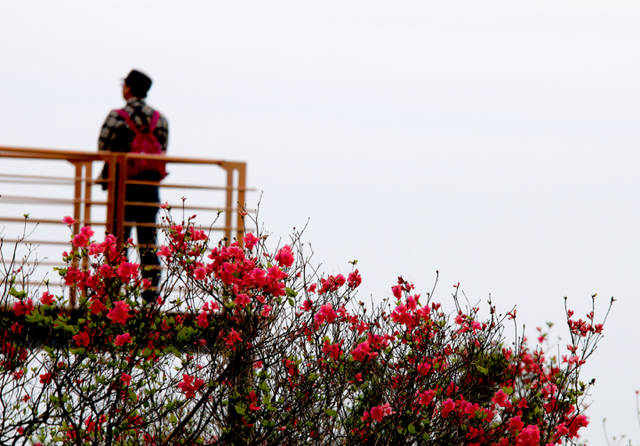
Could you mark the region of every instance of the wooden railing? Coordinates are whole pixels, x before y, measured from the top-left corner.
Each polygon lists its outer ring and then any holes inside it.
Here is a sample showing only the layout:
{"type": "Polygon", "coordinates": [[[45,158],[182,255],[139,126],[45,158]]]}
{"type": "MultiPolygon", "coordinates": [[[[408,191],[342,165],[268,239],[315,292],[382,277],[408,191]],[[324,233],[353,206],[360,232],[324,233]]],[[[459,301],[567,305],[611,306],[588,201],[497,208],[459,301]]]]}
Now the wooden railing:
{"type": "MultiPolygon", "coordinates": [[[[65,229],[67,234],[48,230],[44,237],[29,239],[30,244],[42,247],[69,245],[69,233],[61,219],[68,214],[76,220],[72,227],[73,234],[77,234],[82,226],[91,226],[98,235],[101,226],[108,233],[114,234],[121,242],[126,226],[134,225],[124,220],[124,205],[139,204],[125,201],[125,184],[159,184],[162,199],[169,207],[186,215],[197,213],[200,221],[207,220],[206,229],[223,233],[227,241],[242,240],[245,228],[244,216],[253,210],[246,208],[246,162],[164,156],[170,175],[161,183],[126,180],[127,161],[132,158],[154,158],[154,156],[139,154],[9,147],[0,147],[0,226],[8,227],[26,222],[23,214],[29,214],[28,223],[65,229]],[[98,179],[99,170],[95,163],[109,165],[109,175],[105,182],[98,179]],[[107,187],[106,194],[99,189],[104,182],[107,187]],[[203,204],[194,204],[197,199],[205,200],[203,204]]],[[[5,229],[2,234],[4,243],[21,242],[21,237],[14,237],[5,229]]],[[[50,266],[60,262],[46,260],[39,260],[39,265],[50,266]]],[[[52,258],[60,258],[59,252],[52,254],[52,258]]]]}

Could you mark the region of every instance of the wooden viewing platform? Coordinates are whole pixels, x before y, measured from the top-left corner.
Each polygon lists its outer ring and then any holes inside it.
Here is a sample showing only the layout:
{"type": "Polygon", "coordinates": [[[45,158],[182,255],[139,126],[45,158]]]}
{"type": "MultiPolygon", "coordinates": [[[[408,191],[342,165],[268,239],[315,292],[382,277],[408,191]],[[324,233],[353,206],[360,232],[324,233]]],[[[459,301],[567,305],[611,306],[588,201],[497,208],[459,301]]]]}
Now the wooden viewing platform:
{"type": "MultiPolygon", "coordinates": [[[[47,267],[50,272],[53,266],[63,266],[60,255],[67,245],[71,250],[70,239],[84,226],[90,226],[95,230],[97,239],[101,239],[99,228],[104,228],[104,232],[114,234],[121,243],[126,228],[136,223],[124,221],[124,205],[134,205],[139,203],[125,201],[125,185],[130,184],[159,185],[162,199],[170,208],[181,212],[184,221],[192,212],[217,223],[203,226],[207,230],[221,233],[228,242],[234,239],[241,241],[245,230],[244,215],[254,211],[246,208],[246,183],[247,167],[245,162],[210,159],[123,153],[11,147],[0,146],[0,156],[3,160],[0,169],[0,225],[4,226],[2,241],[5,247],[15,244],[38,246],[38,250],[57,249],[37,262],[39,268],[47,267]],[[127,161],[131,159],[153,159],[159,157],[167,163],[168,177],[160,182],[126,180],[127,161]],[[14,234],[23,229],[25,224],[40,228],[25,238],[14,234]],[[106,181],[96,179],[104,162],[108,165],[109,176],[106,181]],[[62,219],[67,214],[76,220],[71,227],[71,234],[62,219]],[[203,200],[202,204],[191,202],[192,198],[203,200]],[[106,193],[99,187],[106,182],[106,193]]],[[[32,274],[30,280],[21,284],[35,287],[42,286],[41,278],[32,274]]],[[[0,262],[6,271],[8,259],[3,258],[0,262]]],[[[70,305],[75,305],[75,296],[70,295],[70,305]]]]}

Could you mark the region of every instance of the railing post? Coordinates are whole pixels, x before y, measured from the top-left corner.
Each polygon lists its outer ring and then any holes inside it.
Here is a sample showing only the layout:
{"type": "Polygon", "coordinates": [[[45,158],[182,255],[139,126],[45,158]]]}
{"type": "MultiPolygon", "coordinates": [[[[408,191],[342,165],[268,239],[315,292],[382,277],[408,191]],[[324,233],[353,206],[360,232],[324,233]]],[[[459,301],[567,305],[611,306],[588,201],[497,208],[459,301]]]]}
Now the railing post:
{"type": "Polygon", "coordinates": [[[238,163],[238,194],[237,198],[238,202],[237,206],[238,206],[236,214],[237,214],[236,230],[238,242],[242,245],[244,234],[244,221],[246,202],[245,204],[246,181],[246,163],[238,163]]]}
{"type": "MultiPolygon", "coordinates": [[[[81,215],[82,189],[82,162],[70,160],[74,165],[75,176],[74,183],[73,217],[75,221],[73,225],[73,236],[77,235],[80,229],[81,215]]],[[[71,285],[69,292],[69,303],[71,308],[75,307],[76,302],[77,286],[71,285]]],[[[78,268],[78,259],[74,255],[72,262],[72,267],[78,268]]],[[[75,253],[77,249],[72,245],[72,253],[75,253]]]]}
{"type": "Polygon", "coordinates": [[[127,153],[122,153],[117,156],[116,176],[117,182],[117,193],[115,219],[115,233],[119,246],[121,246],[125,243],[124,234],[125,205],[124,205],[126,194],[127,161],[127,153]]]}
{"type": "Polygon", "coordinates": [[[116,229],[114,225],[117,213],[116,212],[116,203],[117,197],[116,192],[117,186],[116,182],[117,154],[113,154],[104,161],[108,164],[108,178],[103,180],[107,181],[107,202],[106,223],[105,221],[106,228],[105,232],[116,235],[116,229]]]}
{"type": "MultiPolygon", "coordinates": [[[[91,225],[91,210],[92,188],[93,182],[92,169],[93,161],[83,162],[84,174],[83,178],[84,182],[84,201],[83,222],[84,226],[91,225]]],[[[82,270],[87,272],[89,264],[89,260],[87,256],[83,258],[82,270]]]]}
{"type": "Polygon", "coordinates": [[[226,163],[222,166],[225,168],[227,174],[226,189],[225,217],[225,226],[224,230],[226,239],[226,243],[229,244],[232,242],[232,221],[233,199],[233,175],[234,167],[226,163]]]}

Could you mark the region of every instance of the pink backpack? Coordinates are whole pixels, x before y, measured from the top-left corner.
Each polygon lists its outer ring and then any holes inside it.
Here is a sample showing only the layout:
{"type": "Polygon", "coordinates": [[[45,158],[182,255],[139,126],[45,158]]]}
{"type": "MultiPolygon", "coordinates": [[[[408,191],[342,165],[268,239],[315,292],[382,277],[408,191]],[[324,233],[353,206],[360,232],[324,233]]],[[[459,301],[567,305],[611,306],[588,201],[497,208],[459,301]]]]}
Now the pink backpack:
{"type": "MultiPolygon", "coordinates": [[[[136,153],[154,155],[158,155],[163,153],[162,146],[154,135],[153,132],[156,126],[160,116],[159,112],[154,111],[147,132],[142,132],[137,127],[129,115],[123,108],[116,111],[125,121],[127,125],[135,134],[131,147],[130,153],[136,153]]],[[[127,177],[131,178],[143,172],[156,172],[162,180],[167,175],[166,168],[166,162],[158,160],[144,159],[130,159],[127,166],[127,177]]]]}

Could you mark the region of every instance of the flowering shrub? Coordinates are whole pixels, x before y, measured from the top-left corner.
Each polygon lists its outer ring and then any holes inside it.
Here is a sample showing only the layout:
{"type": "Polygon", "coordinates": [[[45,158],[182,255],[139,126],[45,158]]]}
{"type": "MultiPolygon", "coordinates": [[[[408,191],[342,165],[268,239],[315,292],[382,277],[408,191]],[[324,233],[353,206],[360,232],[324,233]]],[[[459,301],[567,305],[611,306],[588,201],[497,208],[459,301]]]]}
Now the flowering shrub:
{"type": "Polygon", "coordinates": [[[603,322],[596,322],[594,311],[581,320],[566,310],[571,342],[562,356],[548,356],[540,345],[530,346],[524,336],[507,343],[503,333],[505,320],[515,318],[515,311],[501,316],[489,302],[489,317],[482,319],[478,307],[462,309],[454,295],[457,312],[448,315],[431,294],[417,293],[413,284],[399,277],[382,304],[369,309],[355,297],[362,278],[358,270],[326,277],[310,264],[298,235],[274,252],[267,249],[266,237],[250,234],[240,243],[210,245],[207,235],[187,221],[168,228],[169,243],[158,250],[167,273],[156,301],[148,303],[139,296],[150,285],[140,277],[140,267],[126,259],[111,235],[101,242],[92,241],[93,233],[88,227],[71,239],[75,250],[64,255],[68,266],[59,270],[63,283],[74,287],[80,297],[77,307],[69,310],[65,295],[54,295],[48,290],[36,297],[9,286],[2,298],[12,316],[0,318],[0,443],[65,444],[412,444],[537,445],[573,442],[588,421],[583,412],[583,398],[589,386],[580,381],[580,370],[602,337],[603,322]]]}

